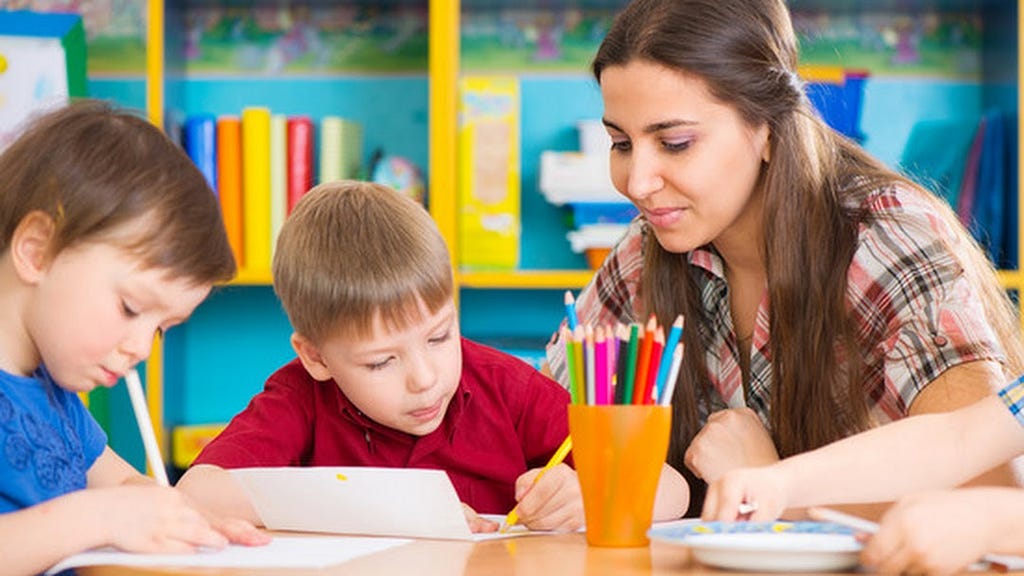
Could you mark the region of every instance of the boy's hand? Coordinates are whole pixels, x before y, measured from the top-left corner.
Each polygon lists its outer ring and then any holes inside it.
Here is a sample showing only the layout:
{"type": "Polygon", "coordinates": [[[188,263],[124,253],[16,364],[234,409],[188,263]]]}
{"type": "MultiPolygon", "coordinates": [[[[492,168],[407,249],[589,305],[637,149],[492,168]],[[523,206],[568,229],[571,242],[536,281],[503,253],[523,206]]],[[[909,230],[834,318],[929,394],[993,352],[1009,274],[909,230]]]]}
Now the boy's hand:
{"type": "Polygon", "coordinates": [[[463,510],[468,524],[472,533],[487,533],[496,532],[500,527],[498,523],[479,516],[473,508],[466,504],[462,503],[463,510]]]}
{"type": "Polygon", "coordinates": [[[542,469],[538,468],[527,471],[516,480],[517,513],[521,523],[534,530],[575,531],[584,525],[583,503],[576,472],[564,463],[551,468],[534,484],[534,480],[542,469]]]}

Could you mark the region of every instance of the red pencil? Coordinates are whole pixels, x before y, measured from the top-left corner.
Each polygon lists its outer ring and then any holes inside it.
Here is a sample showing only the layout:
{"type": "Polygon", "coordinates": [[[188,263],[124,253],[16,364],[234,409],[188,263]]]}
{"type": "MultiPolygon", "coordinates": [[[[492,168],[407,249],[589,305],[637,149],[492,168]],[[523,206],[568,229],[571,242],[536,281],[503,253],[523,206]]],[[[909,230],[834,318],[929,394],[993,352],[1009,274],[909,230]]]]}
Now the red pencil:
{"type": "Polygon", "coordinates": [[[647,322],[637,361],[632,402],[634,404],[645,404],[645,394],[649,394],[647,390],[647,384],[651,358],[654,341],[654,336],[657,326],[657,319],[653,313],[647,322]]]}
{"type": "Polygon", "coordinates": [[[663,328],[659,325],[655,332],[648,372],[643,399],[643,404],[652,404],[656,403],[656,381],[660,366],[662,351],[665,344],[665,337],[663,328]]]}

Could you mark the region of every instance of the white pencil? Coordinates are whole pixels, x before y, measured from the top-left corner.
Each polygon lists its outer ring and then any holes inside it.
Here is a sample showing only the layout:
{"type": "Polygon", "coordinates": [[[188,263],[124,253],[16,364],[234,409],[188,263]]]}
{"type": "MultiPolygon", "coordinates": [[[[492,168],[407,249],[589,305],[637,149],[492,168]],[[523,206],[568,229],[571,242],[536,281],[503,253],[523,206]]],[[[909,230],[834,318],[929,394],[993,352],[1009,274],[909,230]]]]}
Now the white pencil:
{"type": "Polygon", "coordinates": [[[672,353],[672,363],[660,400],[659,404],[663,406],[671,405],[673,395],[680,370],[683,354],[684,345],[681,342],[676,344],[675,350],[672,353]]]}
{"type": "Polygon", "coordinates": [[[138,373],[135,369],[131,369],[124,376],[133,409],[143,443],[148,462],[157,483],[163,486],[170,485],[159,448],[156,441],[154,430],[149,414],[138,373]]]}
{"type": "Polygon", "coordinates": [[[851,529],[868,534],[876,534],[880,526],[877,523],[852,515],[827,508],[819,507],[808,508],[808,515],[815,520],[826,522],[830,522],[851,528],[851,529]]]}

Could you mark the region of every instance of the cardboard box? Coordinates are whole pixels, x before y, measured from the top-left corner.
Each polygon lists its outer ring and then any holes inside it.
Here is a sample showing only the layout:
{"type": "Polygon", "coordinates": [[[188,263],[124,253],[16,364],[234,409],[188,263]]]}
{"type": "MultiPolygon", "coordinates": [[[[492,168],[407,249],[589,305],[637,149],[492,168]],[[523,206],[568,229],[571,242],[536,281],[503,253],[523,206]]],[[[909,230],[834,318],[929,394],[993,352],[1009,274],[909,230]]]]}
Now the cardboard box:
{"type": "Polygon", "coordinates": [[[518,266],[521,228],[520,193],[520,98],[518,80],[514,77],[463,77],[460,82],[459,137],[458,244],[458,260],[463,269],[513,269],[518,266]]]}

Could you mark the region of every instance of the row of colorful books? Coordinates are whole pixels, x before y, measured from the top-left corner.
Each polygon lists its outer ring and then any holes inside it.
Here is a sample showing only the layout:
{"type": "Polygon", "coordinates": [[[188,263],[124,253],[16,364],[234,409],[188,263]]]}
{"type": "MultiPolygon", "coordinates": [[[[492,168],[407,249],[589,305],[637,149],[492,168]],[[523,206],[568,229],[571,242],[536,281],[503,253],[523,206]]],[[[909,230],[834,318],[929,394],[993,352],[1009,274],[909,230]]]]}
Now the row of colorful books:
{"type": "Polygon", "coordinates": [[[251,270],[268,270],[278,232],[285,218],[304,193],[316,183],[344,178],[355,178],[360,175],[363,153],[361,125],[337,116],[325,116],[316,123],[310,117],[275,114],[267,107],[246,107],[237,115],[195,114],[184,119],[181,132],[182,146],[203,173],[219,200],[228,237],[240,267],[251,270]]]}

